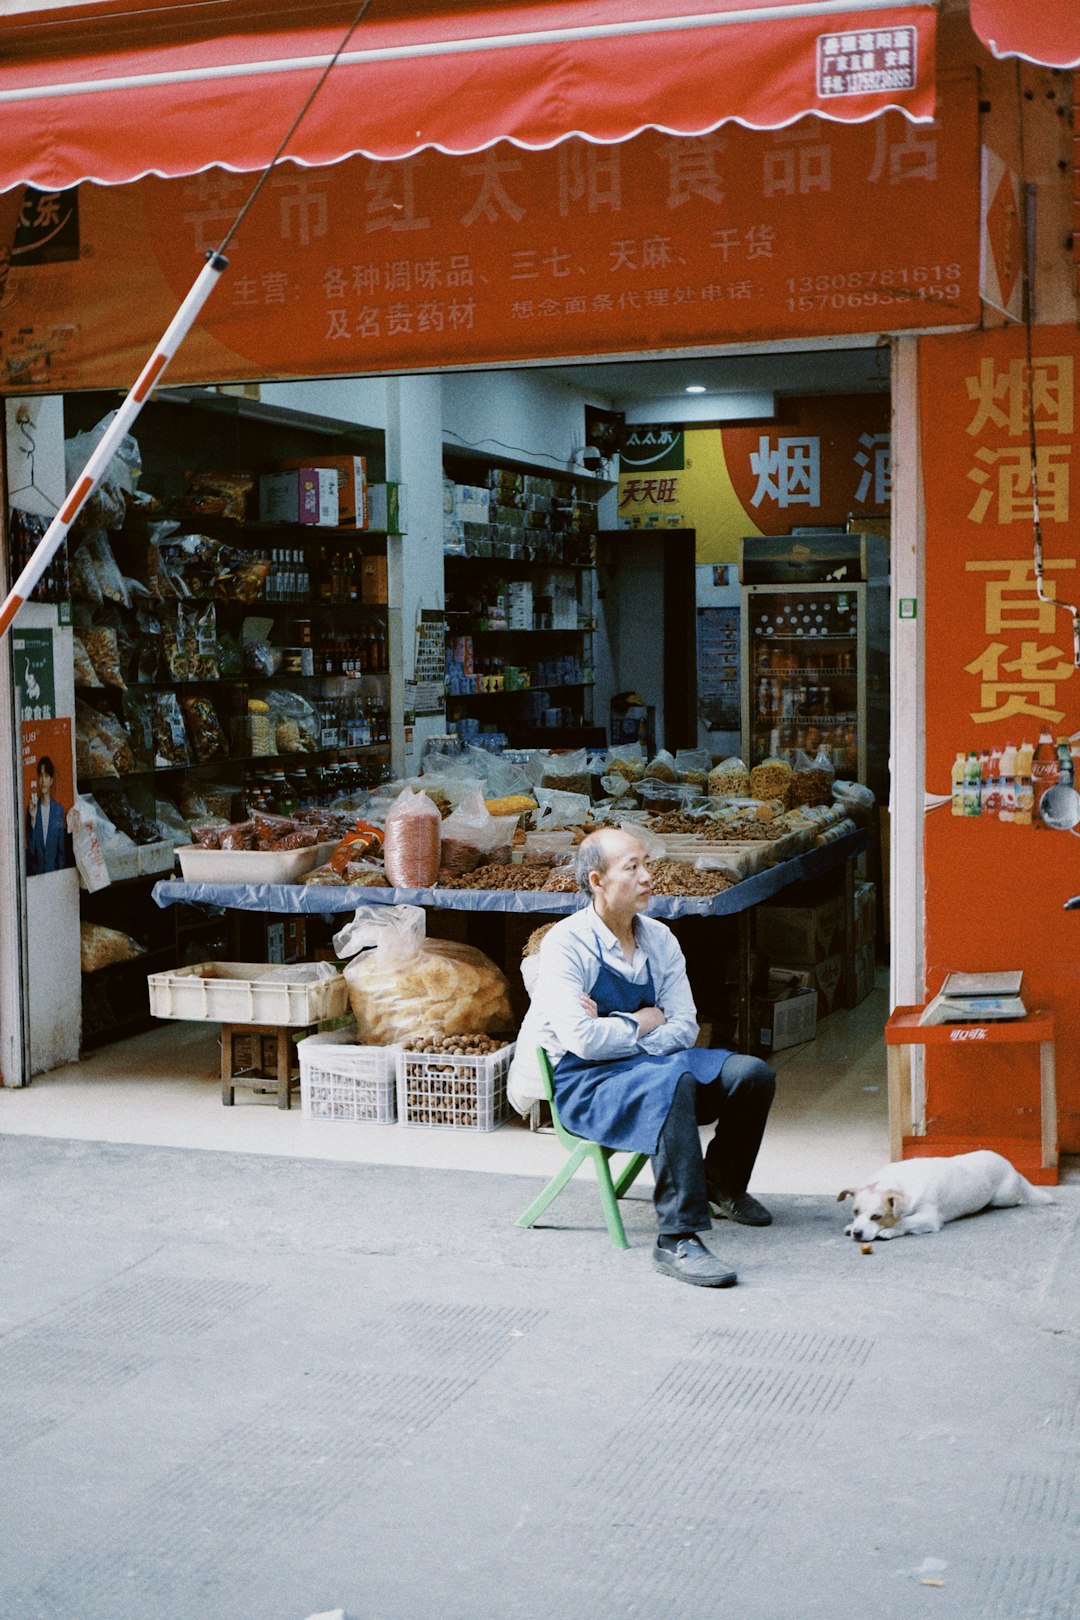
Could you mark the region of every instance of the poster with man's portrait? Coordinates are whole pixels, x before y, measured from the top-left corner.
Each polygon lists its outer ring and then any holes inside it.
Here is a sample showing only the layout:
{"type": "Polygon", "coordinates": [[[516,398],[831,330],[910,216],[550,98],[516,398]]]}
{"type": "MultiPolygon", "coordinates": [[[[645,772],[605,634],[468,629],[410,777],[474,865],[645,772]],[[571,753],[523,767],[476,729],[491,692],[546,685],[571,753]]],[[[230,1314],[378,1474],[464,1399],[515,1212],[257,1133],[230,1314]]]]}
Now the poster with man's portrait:
{"type": "Polygon", "coordinates": [[[27,877],[31,877],[74,866],[72,843],[67,823],[75,793],[72,762],[71,718],[38,721],[24,721],[22,725],[22,797],[27,877]]]}

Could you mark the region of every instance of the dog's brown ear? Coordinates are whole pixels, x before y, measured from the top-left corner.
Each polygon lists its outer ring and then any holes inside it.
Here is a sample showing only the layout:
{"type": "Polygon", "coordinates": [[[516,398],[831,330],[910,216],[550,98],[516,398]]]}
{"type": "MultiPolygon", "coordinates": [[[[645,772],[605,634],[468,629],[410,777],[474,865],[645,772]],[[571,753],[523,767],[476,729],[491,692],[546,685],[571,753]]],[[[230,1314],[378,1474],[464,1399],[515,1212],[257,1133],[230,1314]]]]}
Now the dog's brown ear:
{"type": "Polygon", "coordinates": [[[896,1213],[899,1204],[903,1196],[897,1189],[888,1190],[883,1193],[884,1202],[891,1213],[896,1213]]]}
{"type": "Polygon", "coordinates": [[[837,1201],[841,1202],[848,1198],[853,1198],[855,1194],[853,1189],[846,1189],[837,1194],[837,1201]]]}

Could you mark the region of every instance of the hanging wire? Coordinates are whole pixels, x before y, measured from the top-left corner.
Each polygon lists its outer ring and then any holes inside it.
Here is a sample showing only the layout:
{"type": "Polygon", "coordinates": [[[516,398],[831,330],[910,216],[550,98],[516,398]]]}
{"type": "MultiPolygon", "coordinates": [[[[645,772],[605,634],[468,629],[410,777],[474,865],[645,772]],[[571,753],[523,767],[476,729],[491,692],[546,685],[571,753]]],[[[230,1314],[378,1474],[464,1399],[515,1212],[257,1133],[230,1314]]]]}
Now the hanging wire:
{"type": "Polygon", "coordinates": [[[336,65],[371,4],[371,0],[363,0],[345,34],[308,95],[269,163],[265,168],[231,224],[217,251],[218,255],[223,255],[235,233],[270,175],[281,159],[289,143],[332,70],[336,65]]]}
{"type": "Polygon", "coordinates": [[[1072,622],[1074,668],[1080,668],[1080,608],[1049,593],[1045,584],[1043,539],[1040,512],[1034,395],[1035,383],[1033,348],[1033,292],[1030,268],[1031,261],[1030,220],[1027,207],[1026,165],[1021,64],[1017,58],[1015,70],[1018,116],[1018,142],[1021,196],[1023,213],[1021,268],[1025,357],[1026,403],[1029,449],[1033,531],[1034,567],[1038,600],[1070,614],[1072,622]]]}

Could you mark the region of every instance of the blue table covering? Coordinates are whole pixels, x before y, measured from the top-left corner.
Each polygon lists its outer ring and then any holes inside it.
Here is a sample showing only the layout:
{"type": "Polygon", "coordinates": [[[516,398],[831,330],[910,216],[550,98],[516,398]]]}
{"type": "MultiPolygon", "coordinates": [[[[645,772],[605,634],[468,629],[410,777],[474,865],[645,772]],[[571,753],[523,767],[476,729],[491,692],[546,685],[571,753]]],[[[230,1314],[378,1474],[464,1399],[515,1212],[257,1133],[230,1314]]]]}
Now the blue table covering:
{"type": "MultiPolygon", "coordinates": [[[[151,891],[159,907],[182,903],[278,914],[334,914],[351,912],[360,905],[409,904],[456,911],[555,914],[571,913],[584,902],[581,895],[509,890],[478,890],[432,887],[420,889],[279,884],[196,883],[162,879],[151,891]]],[[[686,916],[720,916],[737,914],[758,904],[793,883],[821,875],[861,852],[867,845],[867,832],[861,830],[778,864],[714,896],[653,896],[648,907],[649,915],[669,920],[686,916]]]]}

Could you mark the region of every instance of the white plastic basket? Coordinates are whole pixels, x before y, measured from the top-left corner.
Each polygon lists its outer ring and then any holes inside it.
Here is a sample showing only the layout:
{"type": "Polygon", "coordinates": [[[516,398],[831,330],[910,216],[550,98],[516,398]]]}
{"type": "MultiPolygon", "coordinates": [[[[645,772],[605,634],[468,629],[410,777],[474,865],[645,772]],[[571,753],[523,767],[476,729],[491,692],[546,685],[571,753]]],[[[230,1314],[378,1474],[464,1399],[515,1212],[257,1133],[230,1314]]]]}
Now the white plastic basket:
{"type": "Polygon", "coordinates": [[[398,1123],[408,1126],[485,1131],[495,1130],[504,1120],[506,1112],[506,1077],[514,1051],[514,1042],[495,1052],[478,1056],[400,1051],[397,1062],[398,1123]]]}
{"type": "Polygon", "coordinates": [[[355,1040],[357,1029],[354,1025],[310,1036],[298,1043],[301,1078],[301,1100],[303,1113],[311,1118],[384,1124],[394,1123],[396,1118],[396,1068],[400,1047],[362,1045],[355,1040]]]}
{"type": "Polygon", "coordinates": [[[214,850],[195,845],[179,847],[177,851],[183,879],[186,883],[265,883],[270,884],[295,882],[326,860],[337,846],[333,843],[324,843],[297,850],[272,851],[250,850],[214,850]]]}
{"type": "Polygon", "coordinates": [[[348,989],[343,975],[304,977],[304,968],[255,963],[209,962],[148,975],[150,1010],[154,1017],[229,1023],[304,1026],[340,1017],[348,1011],[348,989]]]}

